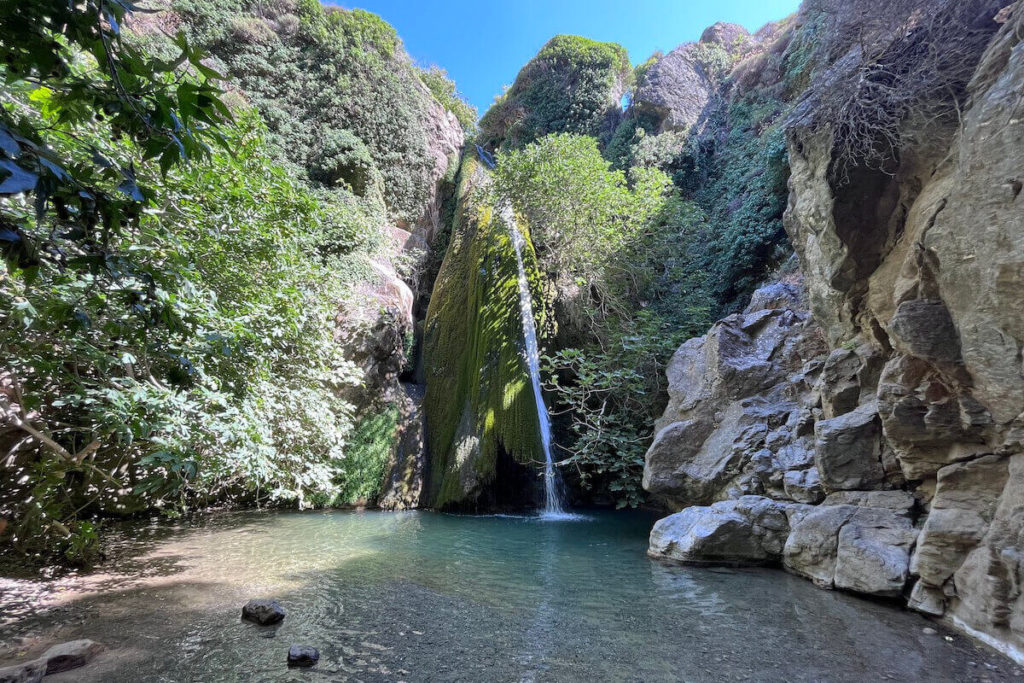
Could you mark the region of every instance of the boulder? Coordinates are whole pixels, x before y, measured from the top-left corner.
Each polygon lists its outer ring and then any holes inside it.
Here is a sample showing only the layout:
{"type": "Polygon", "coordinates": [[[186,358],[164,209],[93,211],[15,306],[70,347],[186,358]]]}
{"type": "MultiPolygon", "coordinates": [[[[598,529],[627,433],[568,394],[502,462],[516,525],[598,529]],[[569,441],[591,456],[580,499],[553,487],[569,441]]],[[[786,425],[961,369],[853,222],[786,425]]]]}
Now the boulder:
{"type": "Polygon", "coordinates": [[[103,649],[102,645],[91,640],[82,639],[56,645],[48,649],[41,657],[46,663],[46,675],[53,674],[84,666],[93,660],[103,649]]]}
{"type": "Polygon", "coordinates": [[[751,38],[750,34],[744,27],[737,24],[722,22],[718,22],[704,30],[700,38],[701,43],[720,45],[731,53],[741,54],[751,38]]]}
{"type": "Polygon", "coordinates": [[[885,508],[866,508],[849,505],[822,505],[793,521],[792,531],[784,547],[784,566],[792,572],[810,579],[820,586],[841,588],[879,596],[896,596],[900,594],[909,576],[910,552],[917,535],[909,518],[898,511],[885,508]]]}
{"type": "Polygon", "coordinates": [[[737,500],[722,501],[707,507],[691,507],[658,521],[651,532],[648,553],[651,557],[692,564],[763,564],[779,561],[789,530],[787,505],[760,496],[745,496],[737,500]]]}
{"type": "MultiPolygon", "coordinates": [[[[782,306],[800,303],[796,286],[778,284],[759,289],[754,300],[765,306],[780,306],[731,315],[712,328],[706,336],[689,341],[679,348],[668,365],[669,403],[657,425],[658,433],[646,456],[643,482],[644,488],[677,509],[690,505],[707,505],[722,498],[764,494],[804,501],[817,498],[812,473],[798,499],[785,492],[785,475],[791,470],[807,470],[814,462],[808,433],[813,431],[813,389],[823,347],[806,313],[782,306]]],[[[799,490],[798,480],[791,477],[791,490],[799,490]]]]}
{"type": "Polygon", "coordinates": [[[816,444],[815,458],[823,486],[828,490],[857,489],[866,489],[879,486],[884,481],[885,473],[881,459],[881,428],[876,408],[872,402],[843,415],[827,420],[818,421],[815,426],[816,444]]]}
{"type": "Polygon", "coordinates": [[[908,607],[917,611],[933,616],[943,616],[946,606],[946,597],[941,589],[931,586],[920,580],[915,583],[908,600],[908,607]]]}
{"type": "Polygon", "coordinates": [[[43,679],[47,672],[47,661],[44,657],[26,662],[6,667],[0,668],[0,683],[37,683],[43,679]]]}
{"type": "Polygon", "coordinates": [[[786,569],[811,580],[817,585],[829,588],[833,587],[837,555],[838,539],[840,531],[857,510],[854,506],[818,506],[798,519],[794,519],[791,533],[784,546],[783,558],[786,569]]]}
{"type": "Polygon", "coordinates": [[[839,532],[834,580],[835,587],[878,596],[897,597],[902,593],[909,576],[910,551],[917,536],[917,531],[906,516],[883,508],[859,508],[839,532]]]}
{"type": "Polygon", "coordinates": [[[816,468],[812,467],[805,470],[793,470],[785,472],[784,479],[784,490],[787,497],[799,503],[814,504],[820,503],[826,496],[821,486],[820,477],[816,468]]]}
{"type": "Polygon", "coordinates": [[[928,586],[939,587],[958,569],[969,552],[976,547],[985,535],[993,518],[1008,476],[1008,458],[991,455],[971,461],[951,465],[939,470],[936,491],[913,558],[912,569],[928,586]]]}
{"type": "Polygon", "coordinates": [[[685,131],[698,123],[709,104],[714,86],[708,75],[693,56],[694,44],[685,44],[673,50],[656,61],[647,71],[634,96],[633,105],[636,111],[655,116],[660,124],[660,131],[685,131]]]}
{"type": "Polygon", "coordinates": [[[314,647],[302,645],[292,645],[289,649],[287,659],[288,667],[312,667],[318,663],[320,656],[319,651],[314,647]]]}
{"type": "Polygon", "coordinates": [[[276,600],[255,599],[250,601],[242,608],[242,619],[250,621],[262,625],[272,625],[280,622],[286,617],[286,612],[276,600]]]}

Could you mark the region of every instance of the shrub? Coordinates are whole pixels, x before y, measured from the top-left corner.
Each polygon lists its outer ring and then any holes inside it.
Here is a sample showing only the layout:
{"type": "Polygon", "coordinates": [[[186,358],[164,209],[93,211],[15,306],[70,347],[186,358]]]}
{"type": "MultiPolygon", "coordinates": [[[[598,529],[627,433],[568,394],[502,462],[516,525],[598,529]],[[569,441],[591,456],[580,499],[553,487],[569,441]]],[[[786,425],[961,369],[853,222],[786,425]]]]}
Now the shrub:
{"type": "MultiPolygon", "coordinates": [[[[560,303],[582,309],[585,328],[568,335],[560,330],[559,339],[572,339],[575,345],[546,356],[547,386],[556,396],[555,414],[564,414],[569,433],[560,445],[568,456],[560,465],[575,470],[584,486],[609,490],[621,505],[637,505],[643,497],[640,485],[644,453],[652,435],[650,426],[664,406],[663,366],[684,337],[704,332],[711,306],[704,285],[707,279],[694,255],[698,230],[703,229],[704,215],[693,203],[682,200],[672,189],[668,176],[654,168],[633,168],[629,174],[612,168],[601,154],[594,138],[563,134],[549,136],[500,158],[496,178],[498,195],[514,205],[529,224],[542,272],[558,282],[572,281],[577,300],[560,303]]],[[[562,327],[572,323],[564,317],[558,321],[562,327]]]]}
{"type": "Polygon", "coordinates": [[[520,148],[551,133],[568,133],[592,136],[604,143],[612,134],[621,115],[620,100],[628,88],[633,75],[626,50],[615,43],[601,43],[576,36],[560,35],[550,40],[534,58],[521,70],[511,88],[485,113],[480,123],[481,141],[491,147],[520,148]]]}
{"type": "Polygon", "coordinates": [[[478,114],[477,109],[466,102],[457,89],[456,85],[449,77],[445,70],[436,66],[432,66],[426,69],[419,69],[420,78],[438,101],[442,105],[456,116],[467,135],[474,133],[476,129],[478,114]]]}
{"type": "Polygon", "coordinates": [[[234,0],[224,3],[207,0],[175,0],[174,5],[189,36],[223,63],[226,74],[242,88],[267,121],[271,146],[286,160],[304,168],[315,182],[336,182],[336,168],[320,154],[325,143],[340,143],[338,130],[360,139],[363,147],[346,138],[343,150],[356,165],[351,171],[363,183],[367,157],[373,160],[382,181],[382,196],[392,221],[415,222],[434,190],[431,176],[434,164],[426,134],[429,97],[420,84],[419,73],[405,53],[393,27],[369,12],[323,6],[315,0],[270,3],[259,0],[234,0]],[[238,41],[229,32],[233,21],[249,22],[254,13],[277,33],[277,40],[238,41]]]}

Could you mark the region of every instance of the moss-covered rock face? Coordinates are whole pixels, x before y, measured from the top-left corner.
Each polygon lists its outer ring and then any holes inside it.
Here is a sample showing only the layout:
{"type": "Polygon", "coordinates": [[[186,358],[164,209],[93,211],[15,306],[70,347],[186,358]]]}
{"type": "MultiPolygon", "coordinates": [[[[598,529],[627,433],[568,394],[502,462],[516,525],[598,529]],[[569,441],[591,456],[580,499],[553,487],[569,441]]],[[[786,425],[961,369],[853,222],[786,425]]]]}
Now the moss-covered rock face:
{"type": "MultiPolygon", "coordinates": [[[[483,507],[521,503],[532,498],[531,484],[537,463],[544,462],[536,410],[527,367],[522,355],[523,333],[518,290],[518,269],[509,226],[509,214],[498,211],[490,199],[488,174],[474,159],[465,160],[459,182],[459,203],[448,249],[436,282],[425,323],[424,354],[427,386],[424,409],[430,458],[428,503],[435,508],[483,507]]],[[[523,257],[527,273],[536,274],[536,258],[528,238],[523,257]]],[[[531,284],[536,310],[540,310],[540,283],[538,275],[531,284]]]]}
{"type": "Polygon", "coordinates": [[[480,123],[480,141],[493,148],[504,147],[519,148],[549,134],[565,132],[593,136],[603,141],[611,136],[621,116],[620,102],[633,75],[627,51],[617,43],[603,43],[576,36],[560,35],[550,40],[520,72],[511,88],[485,114],[480,123]]]}

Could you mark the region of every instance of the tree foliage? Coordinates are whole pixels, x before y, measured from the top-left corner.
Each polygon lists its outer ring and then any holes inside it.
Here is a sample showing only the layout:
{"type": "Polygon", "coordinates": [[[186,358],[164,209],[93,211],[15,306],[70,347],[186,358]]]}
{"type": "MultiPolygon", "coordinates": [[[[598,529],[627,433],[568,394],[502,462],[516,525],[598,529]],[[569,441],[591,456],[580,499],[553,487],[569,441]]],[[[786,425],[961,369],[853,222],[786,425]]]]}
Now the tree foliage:
{"type": "Polygon", "coordinates": [[[578,330],[560,330],[559,339],[572,341],[546,357],[548,388],[557,395],[555,411],[570,433],[562,466],[574,469],[583,485],[610,492],[621,505],[636,505],[643,499],[640,484],[644,453],[652,435],[650,426],[664,405],[663,368],[676,345],[687,336],[703,332],[710,308],[704,288],[705,277],[694,257],[694,238],[705,217],[692,203],[681,200],[664,173],[654,168],[635,168],[629,173],[614,169],[601,155],[595,138],[562,134],[549,136],[500,158],[495,182],[499,195],[515,207],[529,224],[540,267],[556,285],[556,310],[575,309],[576,315],[562,315],[558,325],[578,330]]]}
{"type": "Polygon", "coordinates": [[[432,99],[441,92],[440,103],[455,112],[465,126],[470,116],[448,80],[443,85],[437,73],[430,73],[421,83],[422,72],[413,65],[393,28],[373,13],[322,5],[318,0],[174,0],[172,7],[187,35],[221,64],[226,75],[241,87],[265,118],[269,129],[271,148],[284,159],[304,169],[314,181],[332,187],[333,173],[324,174],[323,159],[336,154],[336,137],[342,130],[367,150],[358,163],[371,166],[359,174],[377,176],[382,180],[368,200],[384,203],[391,220],[411,223],[418,219],[434,191],[434,159],[427,132],[432,99]]]}
{"type": "Polygon", "coordinates": [[[170,511],[227,499],[319,503],[373,495],[380,482],[379,449],[370,448],[380,429],[356,433],[369,454],[347,461],[354,409],[343,397],[360,376],[334,339],[337,310],[351,283],[364,276],[360,252],[376,246],[376,230],[347,193],[315,192],[271,156],[259,116],[246,112],[233,124],[199,52],[180,36],[171,42],[183,55],[170,61],[149,56],[119,37],[129,3],[51,3],[4,6],[5,52],[0,137],[5,158],[0,215],[6,248],[0,279],[0,403],[5,419],[0,438],[5,454],[0,517],[11,520],[8,539],[26,552],[58,546],[70,560],[83,561],[95,550],[97,514],[125,514],[154,507],[170,511]]]}

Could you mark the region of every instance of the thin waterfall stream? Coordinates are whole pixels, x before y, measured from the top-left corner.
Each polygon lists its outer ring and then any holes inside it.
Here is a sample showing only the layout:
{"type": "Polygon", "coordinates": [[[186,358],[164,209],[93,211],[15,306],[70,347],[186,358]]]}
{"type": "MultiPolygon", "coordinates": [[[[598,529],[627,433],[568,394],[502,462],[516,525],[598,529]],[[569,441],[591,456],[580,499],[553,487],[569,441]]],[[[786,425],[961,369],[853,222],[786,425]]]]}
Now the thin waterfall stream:
{"type": "Polygon", "coordinates": [[[545,460],[544,482],[545,486],[545,505],[542,515],[549,518],[565,517],[564,507],[562,503],[557,471],[554,466],[551,451],[551,431],[550,420],[541,392],[539,368],[539,352],[530,292],[522,255],[522,247],[526,242],[515,225],[515,220],[511,209],[507,207],[501,213],[509,227],[517,259],[520,308],[524,338],[524,354],[529,370],[537,411],[540,434],[545,460]]]}

